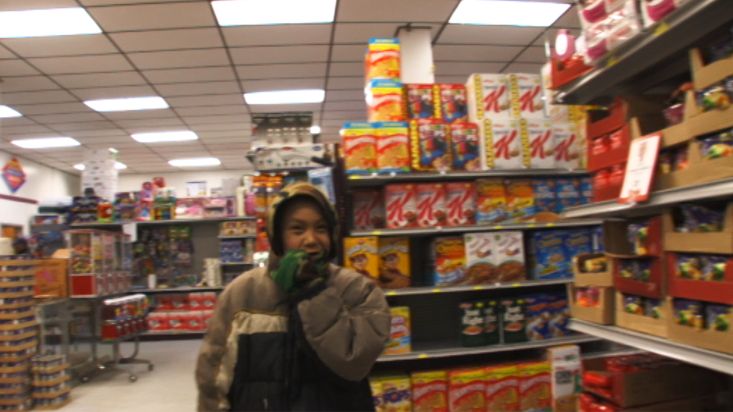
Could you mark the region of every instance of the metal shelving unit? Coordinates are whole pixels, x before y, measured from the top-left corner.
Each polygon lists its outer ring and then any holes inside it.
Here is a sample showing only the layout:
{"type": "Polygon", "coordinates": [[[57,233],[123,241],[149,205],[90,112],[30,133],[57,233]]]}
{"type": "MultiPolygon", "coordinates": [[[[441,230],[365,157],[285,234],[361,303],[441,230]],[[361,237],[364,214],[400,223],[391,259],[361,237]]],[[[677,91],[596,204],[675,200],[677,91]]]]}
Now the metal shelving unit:
{"type": "Polygon", "coordinates": [[[424,182],[435,181],[448,181],[466,179],[501,177],[515,177],[519,178],[538,177],[578,177],[587,176],[587,172],[583,171],[575,171],[563,169],[518,169],[514,170],[495,170],[468,172],[451,171],[443,172],[426,172],[404,173],[357,175],[346,176],[349,187],[359,187],[380,186],[384,184],[395,183],[424,182]]]}
{"type": "Polygon", "coordinates": [[[570,322],[570,328],[576,331],[619,343],[703,367],[728,374],[733,375],[733,355],[702,349],[666,339],[640,333],[623,328],[612,326],[605,326],[574,319],[570,322]]]}
{"type": "Polygon", "coordinates": [[[181,293],[209,292],[215,292],[223,290],[223,287],[179,287],[175,288],[169,288],[147,289],[133,289],[129,292],[133,293],[156,294],[181,293]]]}
{"type": "Polygon", "coordinates": [[[492,225],[481,225],[450,227],[419,228],[401,229],[382,229],[359,231],[351,231],[350,236],[429,236],[445,234],[510,230],[545,229],[600,225],[602,221],[598,219],[579,219],[577,220],[564,220],[553,222],[547,222],[511,223],[492,225]]]}
{"type": "Polygon", "coordinates": [[[424,295],[450,293],[461,293],[477,291],[524,288],[559,285],[563,285],[572,283],[572,279],[554,279],[550,280],[533,280],[518,282],[460,286],[456,286],[438,287],[434,286],[418,287],[410,287],[401,289],[385,290],[386,297],[397,296],[405,296],[424,295]]]}
{"type": "Polygon", "coordinates": [[[229,240],[250,239],[256,239],[257,236],[254,234],[248,234],[244,235],[238,235],[222,236],[218,236],[219,241],[220,240],[229,240]]]}
{"type": "Polygon", "coordinates": [[[220,265],[223,266],[251,266],[255,264],[252,262],[221,262],[220,265]]]}
{"type": "Polygon", "coordinates": [[[70,225],[73,228],[95,228],[120,227],[125,224],[134,223],[140,226],[170,225],[175,224],[185,224],[208,223],[216,223],[229,221],[252,220],[256,220],[256,217],[248,216],[242,216],[238,217],[205,218],[195,219],[180,219],[166,220],[150,221],[128,222],[99,223],[95,222],[89,223],[78,223],[70,225]]]}

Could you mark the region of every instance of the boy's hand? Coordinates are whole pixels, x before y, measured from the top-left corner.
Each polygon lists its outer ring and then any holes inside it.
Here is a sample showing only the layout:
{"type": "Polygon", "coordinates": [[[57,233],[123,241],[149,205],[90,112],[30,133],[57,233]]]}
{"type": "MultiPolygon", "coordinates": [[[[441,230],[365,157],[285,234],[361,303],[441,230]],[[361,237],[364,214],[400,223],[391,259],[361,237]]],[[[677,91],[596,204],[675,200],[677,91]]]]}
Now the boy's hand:
{"type": "Polygon", "coordinates": [[[314,280],[324,277],[327,266],[327,262],[323,262],[323,256],[312,256],[301,250],[290,250],[283,257],[279,259],[278,267],[270,273],[273,279],[287,295],[296,291],[305,285],[310,283],[314,280]]]}

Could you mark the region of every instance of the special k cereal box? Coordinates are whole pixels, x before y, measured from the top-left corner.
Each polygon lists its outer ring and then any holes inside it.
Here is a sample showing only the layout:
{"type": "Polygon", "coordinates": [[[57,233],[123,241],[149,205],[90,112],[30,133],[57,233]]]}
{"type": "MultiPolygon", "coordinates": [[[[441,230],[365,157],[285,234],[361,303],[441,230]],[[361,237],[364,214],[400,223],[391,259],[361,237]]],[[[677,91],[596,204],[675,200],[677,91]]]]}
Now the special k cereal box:
{"type": "Polygon", "coordinates": [[[476,192],[476,220],[478,224],[492,224],[506,219],[508,215],[507,206],[507,196],[505,188],[504,180],[500,178],[486,178],[475,180],[476,192]]]}
{"type": "Polygon", "coordinates": [[[390,333],[390,338],[386,345],[383,354],[386,355],[392,355],[403,354],[411,352],[411,332],[410,311],[409,307],[404,306],[402,307],[390,307],[391,322],[390,333]]]}
{"type": "Polygon", "coordinates": [[[412,394],[412,407],[413,412],[448,412],[448,375],[446,371],[426,371],[424,372],[414,372],[411,374],[412,394]]]}
{"type": "Polygon", "coordinates": [[[507,208],[510,220],[519,221],[523,221],[528,219],[536,214],[536,210],[534,194],[531,180],[525,179],[510,179],[506,181],[507,197],[507,208]]]}
{"type": "Polygon", "coordinates": [[[450,141],[452,165],[452,170],[459,171],[477,171],[481,169],[480,152],[480,142],[478,126],[474,123],[464,122],[455,122],[450,125],[450,141]]]}
{"type": "Polygon", "coordinates": [[[369,41],[365,64],[365,75],[367,82],[376,79],[383,79],[400,80],[400,43],[398,38],[371,38],[369,41]]]}
{"type": "Polygon", "coordinates": [[[451,412],[477,412],[486,410],[485,395],[486,390],[485,373],[483,368],[475,368],[471,369],[464,369],[454,370],[449,372],[449,407],[451,412]]]}
{"type": "Polygon", "coordinates": [[[367,277],[373,279],[377,279],[379,272],[378,238],[374,236],[369,236],[365,237],[344,237],[344,266],[353,269],[367,277]]]}
{"type": "Polygon", "coordinates": [[[449,123],[456,122],[463,122],[467,121],[467,94],[465,86],[462,84],[436,84],[440,98],[440,113],[438,117],[449,123]]]}
{"type": "Polygon", "coordinates": [[[402,85],[400,82],[391,80],[372,80],[369,84],[366,96],[366,100],[368,108],[368,122],[398,122],[406,120],[404,110],[403,102],[402,85]]]}
{"type": "Polygon", "coordinates": [[[417,220],[418,226],[423,227],[445,226],[447,223],[447,218],[445,198],[446,194],[444,185],[439,183],[423,183],[415,185],[416,191],[417,211],[418,215],[417,220]]]}
{"type": "Polygon", "coordinates": [[[407,114],[409,119],[429,119],[439,117],[436,112],[440,106],[435,103],[439,100],[436,98],[436,89],[433,84],[405,84],[405,89],[407,109],[407,114]]]}
{"type": "Polygon", "coordinates": [[[431,119],[420,119],[410,121],[410,135],[412,162],[412,169],[421,171],[449,170],[451,165],[450,158],[450,141],[448,125],[441,120],[431,119]]]}
{"type": "Polygon", "coordinates": [[[347,122],[344,125],[340,132],[342,140],[344,156],[344,164],[345,172],[350,175],[361,174],[368,174],[376,171],[377,167],[376,146],[376,139],[375,132],[371,124],[367,123],[347,122]]]}
{"type": "Polygon", "coordinates": [[[417,204],[415,184],[390,184],[385,186],[386,224],[388,228],[400,228],[413,227],[417,226],[417,204]]]}
{"type": "Polygon", "coordinates": [[[433,239],[431,251],[434,270],[434,277],[433,284],[437,286],[443,286],[459,284],[465,280],[465,246],[463,236],[444,236],[433,239]]]}
{"type": "Polygon", "coordinates": [[[529,142],[530,154],[530,167],[534,169],[551,169],[555,167],[555,156],[554,151],[556,146],[551,122],[545,119],[529,119],[527,122],[527,133],[529,142]]]}
{"type": "Polygon", "coordinates": [[[484,169],[522,169],[529,166],[529,145],[526,127],[526,122],[522,120],[490,120],[486,119],[480,126],[480,135],[484,140],[482,146],[482,165],[484,169]]]}
{"type": "Polygon", "coordinates": [[[411,386],[409,376],[405,375],[398,375],[394,376],[384,376],[381,380],[383,403],[386,412],[411,412],[411,386]]]}
{"type": "Polygon", "coordinates": [[[410,161],[408,128],[408,124],[404,122],[379,122],[374,124],[376,138],[377,168],[380,173],[402,173],[410,171],[410,161]]]}
{"type": "Polygon", "coordinates": [[[545,116],[542,95],[542,90],[540,74],[509,74],[511,89],[511,94],[512,116],[517,119],[521,118],[526,119],[541,119],[545,116]]]}
{"type": "Polygon", "coordinates": [[[411,281],[410,258],[410,243],[408,237],[385,237],[379,239],[379,271],[378,284],[385,289],[398,289],[410,286],[411,281]]]}
{"type": "Polygon", "coordinates": [[[519,412],[519,372],[516,365],[500,365],[485,368],[487,388],[486,389],[486,411],[509,412],[519,412]]]}
{"type": "Polygon", "coordinates": [[[355,230],[368,230],[381,228],[385,228],[385,211],[383,194],[381,190],[377,189],[363,189],[352,191],[353,221],[353,226],[355,230]]]}
{"type": "Polygon", "coordinates": [[[445,184],[447,213],[448,213],[447,220],[448,226],[458,226],[475,224],[476,205],[475,194],[475,188],[472,182],[452,182],[445,184]]]}
{"type": "Polygon", "coordinates": [[[554,151],[555,159],[555,165],[557,168],[573,170],[580,168],[582,155],[582,148],[576,126],[571,123],[553,123],[552,130],[555,140],[555,147],[554,151]]]}
{"type": "Polygon", "coordinates": [[[525,411],[552,411],[551,380],[551,368],[549,362],[532,362],[518,365],[520,378],[519,383],[520,405],[520,410],[525,411]]]}
{"type": "Polygon", "coordinates": [[[509,80],[508,76],[501,74],[471,74],[466,84],[468,103],[468,117],[470,121],[479,123],[486,119],[507,119],[511,116],[510,93],[511,95],[509,80]]]}

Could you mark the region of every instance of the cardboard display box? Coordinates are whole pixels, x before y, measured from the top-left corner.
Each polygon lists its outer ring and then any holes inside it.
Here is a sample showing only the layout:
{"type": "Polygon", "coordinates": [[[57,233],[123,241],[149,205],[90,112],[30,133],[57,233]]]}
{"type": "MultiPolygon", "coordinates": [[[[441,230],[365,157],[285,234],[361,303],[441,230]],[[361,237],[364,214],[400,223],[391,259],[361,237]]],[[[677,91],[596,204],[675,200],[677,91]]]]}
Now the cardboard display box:
{"type": "Polygon", "coordinates": [[[661,258],[641,258],[627,259],[619,259],[614,266],[614,287],[621,292],[657,299],[663,297],[666,289],[665,266],[661,258]],[[630,278],[621,277],[621,272],[624,262],[637,259],[649,261],[650,267],[650,276],[648,281],[642,281],[630,278]]]}
{"type": "Polygon", "coordinates": [[[584,254],[573,257],[573,261],[572,265],[574,276],[574,285],[577,287],[589,286],[608,287],[613,287],[613,277],[615,260],[607,257],[601,253],[593,253],[591,254],[584,254]],[[585,262],[590,259],[600,258],[604,256],[607,262],[605,270],[600,272],[588,272],[584,270],[585,262]]]}
{"type": "Polygon", "coordinates": [[[663,215],[664,239],[664,251],[703,253],[728,254],[733,254],[733,203],[729,203],[726,208],[722,232],[689,233],[677,232],[676,233],[672,211],[668,211],[663,215]]]}
{"type": "Polygon", "coordinates": [[[702,280],[686,279],[679,276],[677,266],[678,254],[674,253],[667,254],[669,295],[674,297],[733,305],[733,257],[729,257],[726,263],[726,267],[723,279],[719,281],[715,280],[706,281],[702,280]]]}
{"type": "Polygon", "coordinates": [[[733,330],[723,331],[718,331],[710,329],[697,329],[692,327],[680,325],[677,323],[673,314],[668,318],[668,337],[672,340],[685,344],[715,351],[733,354],[733,330]]]}
{"type": "Polygon", "coordinates": [[[602,287],[600,296],[599,305],[596,307],[584,307],[577,304],[575,292],[577,287],[569,284],[567,287],[568,300],[570,304],[571,317],[604,325],[614,325],[614,289],[610,287],[602,287]]]}
{"type": "Polygon", "coordinates": [[[667,320],[671,313],[671,308],[666,302],[660,309],[660,318],[656,319],[651,317],[627,313],[624,310],[623,297],[621,292],[615,291],[615,322],[617,326],[644,333],[665,338],[668,337],[668,324],[667,320]]]}
{"type": "Polygon", "coordinates": [[[606,251],[606,255],[618,258],[635,258],[645,256],[659,257],[663,252],[662,237],[662,218],[658,216],[656,217],[641,219],[634,219],[619,221],[604,221],[603,225],[604,243],[606,251]],[[647,239],[643,246],[647,249],[647,253],[643,255],[639,255],[634,252],[633,246],[628,239],[628,230],[629,226],[636,223],[648,223],[648,228],[647,239]]]}
{"type": "Polygon", "coordinates": [[[57,298],[67,297],[69,293],[68,290],[68,259],[41,259],[36,267],[35,281],[35,297],[40,298],[48,298],[52,297],[57,298]]]}
{"type": "Polygon", "coordinates": [[[733,55],[705,66],[701,51],[696,48],[690,50],[689,54],[693,83],[696,90],[702,90],[732,75],[733,75],[733,55]]]}

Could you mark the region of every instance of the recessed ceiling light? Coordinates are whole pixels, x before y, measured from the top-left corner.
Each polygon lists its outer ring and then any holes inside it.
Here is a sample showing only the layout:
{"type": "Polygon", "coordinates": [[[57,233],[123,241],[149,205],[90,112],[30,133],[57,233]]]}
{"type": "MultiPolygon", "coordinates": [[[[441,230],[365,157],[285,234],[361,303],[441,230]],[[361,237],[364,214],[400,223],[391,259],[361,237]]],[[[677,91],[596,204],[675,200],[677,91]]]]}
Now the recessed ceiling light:
{"type": "Polygon", "coordinates": [[[312,125],[310,129],[310,133],[313,135],[317,135],[321,133],[321,127],[317,125],[312,125]]]}
{"type": "Polygon", "coordinates": [[[460,24],[487,25],[507,25],[516,26],[547,27],[553,24],[572,4],[560,3],[529,1],[478,0],[462,0],[450,18],[449,23],[460,24]]]}
{"type": "Polygon", "coordinates": [[[16,38],[73,35],[103,33],[100,28],[82,7],[46,9],[0,12],[0,38],[16,38]]]}
{"type": "Polygon", "coordinates": [[[20,117],[23,115],[10,107],[4,105],[0,105],[0,118],[11,118],[20,117]]]}
{"type": "Polygon", "coordinates": [[[269,91],[245,93],[244,96],[246,102],[251,105],[284,104],[294,104],[317,103],[323,102],[325,95],[325,91],[321,89],[300,89],[296,90],[289,90],[269,91]]]}
{"type": "Polygon", "coordinates": [[[155,143],[176,142],[197,140],[198,138],[197,134],[192,131],[170,131],[166,132],[135,133],[130,136],[139,143],[155,143]]]}
{"type": "Polygon", "coordinates": [[[169,107],[167,103],[163,98],[156,96],[150,96],[146,97],[134,97],[110,99],[90,100],[83,102],[89,107],[96,111],[101,112],[132,111],[139,110],[144,110],[165,109],[169,107]]]}
{"type": "Polygon", "coordinates": [[[20,139],[11,141],[11,143],[22,148],[29,149],[37,149],[58,148],[79,146],[81,142],[69,137],[46,137],[44,138],[20,139]]]}
{"type": "Polygon", "coordinates": [[[179,167],[200,167],[215,166],[219,166],[221,163],[219,159],[214,157],[202,157],[198,158],[189,158],[173,159],[168,162],[170,166],[179,167]]]}
{"type": "Polygon", "coordinates": [[[255,25],[290,24],[319,23],[330,23],[334,21],[336,0],[223,0],[212,2],[212,6],[218,22],[220,26],[255,25]]]}
{"type": "MultiPolygon", "coordinates": [[[[119,170],[123,170],[127,168],[127,165],[123,163],[116,161],[114,165],[115,169],[119,170]]],[[[84,171],[85,169],[85,164],[83,163],[80,163],[73,165],[73,168],[80,171],[84,171]]]]}

